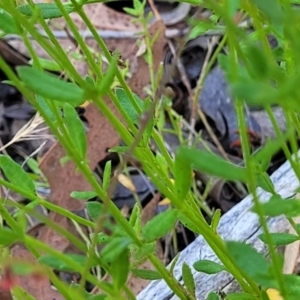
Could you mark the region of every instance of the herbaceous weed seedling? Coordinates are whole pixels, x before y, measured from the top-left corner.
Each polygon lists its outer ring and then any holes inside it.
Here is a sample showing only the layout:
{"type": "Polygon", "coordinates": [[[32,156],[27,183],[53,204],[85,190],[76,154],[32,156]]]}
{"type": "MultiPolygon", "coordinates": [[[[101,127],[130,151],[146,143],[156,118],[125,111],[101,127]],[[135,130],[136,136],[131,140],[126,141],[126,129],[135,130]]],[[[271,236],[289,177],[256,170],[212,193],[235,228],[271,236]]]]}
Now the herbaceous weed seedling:
{"type": "MultiPolygon", "coordinates": [[[[299,205],[297,200],[283,201],[275,191],[266,171],[271,155],[281,147],[299,179],[299,157],[292,157],[291,152],[297,153],[297,138],[300,131],[298,116],[299,48],[299,12],[295,1],[286,0],[244,1],[225,0],[221,1],[186,1],[194,5],[200,5],[214,12],[209,22],[195,24],[193,33],[211,29],[221,29],[223,35],[222,44],[227,46],[227,56],[219,55],[219,61],[230,83],[236,106],[244,161],[244,166],[237,166],[209,152],[186,146],[179,147],[173,159],[166,150],[155,126],[158,82],[154,75],[152,46],[155,38],[148,35],[147,20],[143,16],[143,3],[135,0],[132,8],[126,10],[143,24],[146,48],[145,58],[149,66],[151,86],[148,99],[144,101],[130,91],[119,66],[119,56],[110,52],[83,9],[85,5],[104,1],[77,1],[63,2],[59,0],[36,4],[30,0],[23,3],[2,0],[0,4],[0,28],[2,35],[15,34],[22,38],[33,61],[32,66],[17,67],[17,73],[13,72],[4,59],[0,56],[0,66],[11,82],[39,112],[67,154],[90,184],[94,192],[73,193],[74,198],[89,199],[97,195],[103,202],[89,202],[86,206],[92,221],[84,219],[39,197],[30,176],[8,156],[0,155],[0,166],[4,176],[0,181],[1,185],[24,196],[31,201],[27,206],[19,206],[8,199],[2,199],[0,206],[1,214],[8,227],[2,226],[0,230],[2,278],[2,286],[11,287],[16,299],[32,299],[29,295],[24,294],[13,279],[15,275],[29,276],[38,273],[49,278],[60,294],[66,299],[135,299],[134,295],[126,284],[129,274],[149,279],[163,279],[180,299],[196,299],[195,286],[191,269],[211,274],[225,271],[232,274],[242,289],[242,293],[227,295],[225,299],[268,299],[267,289],[272,288],[279,291],[283,299],[299,299],[299,278],[295,275],[282,275],[282,261],[275,249],[276,245],[289,243],[299,239],[299,227],[294,224],[297,235],[274,235],[268,231],[266,217],[284,213],[289,217],[299,213],[299,205]],[[142,226],[140,206],[135,206],[128,221],[111,200],[110,187],[115,179],[111,179],[111,166],[106,164],[101,185],[93,173],[88,162],[86,133],[75,109],[87,100],[91,101],[114,127],[124,142],[123,153],[132,155],[138,161],[143,162],[143,170],[163,195],[170,200],[172,207],[142,226]],[[193,169],[232,181],[244,182],[253,196],[254,210],[259,217],[263,232],[262,239],[269,247],[270,261],[248,245],[238,242],[226,242],[216,233],[220,217],[217,212],[209,225],[204,218],[190,189],[193,169]],[[171,230],[178,219],[197,234],[202,235],[220,260],[221,264],[203,260],[195,262],[194,266],[183,265],[182,272],[184,285],[180,284],[173,275],[154,254],[154,242],[171,230]],[[71,233],[48,222],[48,226],[52,227],[77,247],[82,254],[68,254],[62,253],[26,233],[25,227],[11,216],[8,210],[8,206],[16,206],[20,211],[29,212],[39,204],[93,230],[90,238],[85,244],[71,233]],[[251,156],[244,118],[242,99],[250,105],[262,105],[268,113],[279,139],[268,143],[255,154],[251,156]],[[49,27],[47,19],[63,17],[85,58],[94,79],[81,77],[49,27]],[[71,12],[78,14],[93,35],[109,64],[104,73],[70,17],[71,12]],[[68,82],[44,70],[42,61],[36,53],[29,35],[41,46],[58,66],[65,71],[68,82]],[[7,248],[16,242],[23,244],[37,260],[37,265],[10,260],[7,248]],[[76,272],[81,275],[80,281],[69,288],[55,276],[52,269],[76,272]],[[283,107],[289,130],[287,134],[281,133],[270,106],[275,104],[283,107]],[[237,11],[242,18],[251,18],[253,31],[250,35],[235,22],[237,11]],[[260,204],[256,189],[259,185],[271,193],[270,201],[264,205],[260,204]],[[108,213],[114,218],[113,235],[107,236],[102,231],[108,213]],[[148,259],[156,271],[146,271],[136,268],[135,261],[148,259]],[[107,94],[125,123],[121,122],[102,99],[107,94]],[[279,43],[278,52],[272,51],[267,41],[268,34],[274,34],[279,43]],[[110,282],[88,271],[93,267],[100,267],[110,278],[110,282]],[[87,293],[84,288],[86,280],[94,285],[100,296],[87,293]],[[149,148],[149,143],[152,138],[159,147],[159,155],[155,155],[149,148]],[[50,39],[44,39],[35,25],[42,27],[50,39]],[[99,253],[97,245],[102,243],[106,244],[99,253]],[[116,89],[110,87],[117,81],[120,88],[116,89]],[[146,114],[146,121],[139,117],[146,114]]],[[[218,299],[217,293],[212,292],[207,299],[218,299]]]]}

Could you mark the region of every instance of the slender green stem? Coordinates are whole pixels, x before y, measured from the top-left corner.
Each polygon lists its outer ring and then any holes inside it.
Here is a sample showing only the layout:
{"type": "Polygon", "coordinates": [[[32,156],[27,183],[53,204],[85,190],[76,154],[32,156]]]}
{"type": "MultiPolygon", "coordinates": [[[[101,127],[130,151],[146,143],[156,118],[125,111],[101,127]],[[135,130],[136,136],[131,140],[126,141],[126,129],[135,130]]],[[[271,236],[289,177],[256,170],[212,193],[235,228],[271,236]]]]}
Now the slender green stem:
{"type": "Polygon", "coordinates": [[[280,265],[271,236],[269,232],[267,222],[264,216],[263,212],[256,190],[255,167],[251,157],[249,143],[245,121],[244,108],[242,101],[236,101],[236,106],[239,126],[242,145],[243,155],[248,176],[248,184],[249,190],[253,197],[254,206],[259,218],[264,234],[265,234],[269,250],[275,271],[275,275],[277,278],[280,287],[281,295],[285,298],[287,292],[285,286],[280,265]]]}
{"type": "MultiPolygon", "coordinates": [[[[29,245],[31,245],[37,249],[52,255],[63,262],[75,271],[80,273],[83,271],[83,267],[78,263],[64,254],[43,243],[42,242],[27,235],[26,235],[24,239],[24,242],[29,245]]],[[[107,285],[102,282],[97,280],[95,277],[90,274],[88,274],[87,279],[93,284],[98,287],[105,292],[106,292],[111,295],[112,294],[112,290],[111,289],[107,287],[107,285]]],[[[114,295],[117,296],[121,296],[118,294],[114,295]]]]}
{"type": "MultiPolygon", "coordinates": [[[[297,165],[293,159],[289,149],[286,143],[283,143],[282,148],[285,156],[291,165],[293,170],[295,173],[298,179],[299,181],[300,179],[300,170],[297,165]]],[[[283,134],[280,128],[272,110],[270,106],[266,106],[265,109],[270,119],[275,132],[278,138],[283,138],[283,134]]]]}

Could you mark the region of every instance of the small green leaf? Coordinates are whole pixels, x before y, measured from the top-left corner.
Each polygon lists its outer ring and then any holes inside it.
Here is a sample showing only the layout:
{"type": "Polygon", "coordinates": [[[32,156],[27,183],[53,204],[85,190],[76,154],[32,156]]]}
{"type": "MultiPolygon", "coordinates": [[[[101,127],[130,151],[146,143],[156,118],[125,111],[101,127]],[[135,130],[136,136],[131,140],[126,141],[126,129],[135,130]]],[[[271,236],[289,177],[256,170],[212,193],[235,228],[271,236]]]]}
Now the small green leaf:
{"type": "MultiPolygon", "coordinates": [[[[49,118],[49,120],[55,123],[57,120],[52,111],[52,109],[49,105],[47,101],[45,101],[45,99],[39,95],[36,95],[36,100],[39,106],[39,108],[42,112],[44,114],[49,118]]],[[[56,105],[56,102],[54,102],[54,105],[56,105]]]]}
{"type": "Polygon", "coordinates": [[[226,179],[232,181],[241,181],[245,182],[247,179],[247,173],[245,168],[237,166],[225,160],[218,156],[207,151],[198,149],[190,148],[184,146],[177,152],[177,156],[188,164],[192,164],[195,169],[211,175],[226,179]]]}
{"type": "Polygon", "coordinates": [[[266,172],[262,172],[264,173],[258,173],[256,176],[256,181],[257,185],[266,191],[272,194],[275,194],[275,190],[274,185],[269,176],[266,172]]]}
{"type": "Polygon", "coordinates": [[[85,80],[91,87],[95,87],[95,81],[93,77],[89,75],[87,75],[85,76],[85,80]]]}
{"type": "Polygon", "coordinates": [[[142,235],[144,239],[146,242],[150,242],[158,239],[164,236],[165,235],[173,228],[176,221],[178,217],[178,211],[174,209],[173,209],[166,211],[157,215],[152,219],[148,222],[145,225],[142,229],[142,235]]]}
{"type": "Polygon", "coordinates": [[[112,59],[107,70],[106,71],[104,76],[101,81],[99,88],[98,88],[100,97],[101,96],[104,96],[108,91],[113,82],[116,72],[117,66],[118,56],[114,55],[112,58],[112,59]]]}
{"type": "Polygon", "coordinates": [[[177,254],[173,259],[170,264],[170,274],[173,274],[175,268],[178,261],[180,257],[180,252],[177,253],[177,254]]]}
{"type": "Polygon", "coordinates": [[[154,242],[151,243],[143,244],[143,246],[139,248],[138,249],[134,256],[134,258],[138,260],[144,257],[148,254],[156,252],[155,251],[156,243],[154,242]]]}
{"type": "Polygon", "coordinates": [[[240,6],[240,0],[231,0],[227,1],[227,7],[230,18],[233,18],[237,10],[240,6]]]}
{"type": "Polygon", "coordinates": [[[181,213],[179,213],[179,219],[182,224],[190,230],[195,233],[197,233],[201,234],[199,230],[195,224],[191,221],[190,220],[190,219],[183,214],[181,213]]]}
{"type": "MultiPolygon", "coordinates": [[[[44,264],[56,270],[70,272],[78,271],[74,269],[69,264],[63,261],[55,256],[51,255],[44,255],[46,256],[42,256],[38,259],[40,263],[44,264]]],[[[87,261],[87,257],[82,255],[76,254],[64,254],[67,258],[71,259],[78,264],[82,265],[81,266],[85,265],[87,261]]],[[[93,260],[91,266],[91,267],[97,265],[97,262],[93,260]]]]}
{"type": "Polygon", "coordinates": [[[184,262],[182,266],[182,276],[184,284],[186,288],[189,292],[190,294],[194,295],[195,293],[195,284],[193,275],[191,270],[189,266],[184,262]]]}
{"type": "MultiPolygon", "coordinates": [[[[283,200],[279,195],[273,195],[268,202],[260,204],[263,211],[264,215],[273,217],[278,216],[283,214],[287,216],[288,217],[294,217],[300,215],[300,201],[296,199],[287,199],[283,200]]],[[[255,208],[251,209],[255,212],[255,208]]]]}
{"type": "Polygon", "coordinates": [[[272,277],[270,276],[269,271],[271,267],[264,256],[256,251],[256,250],[249,245],[241,242],[227,242],[226,244],[228,251],[233,259],[240,268],[251,278],[256,282],[264,286],[274,286],[274,282],[272,277]]]}
{"type": "Polygon", "coordinates": [[[158,165],[159,165],[161,170],[162,170],[165,177],[168,177],[169,175],[168,171],[168,167],[169,167],[166,160],[164,156],[158,152],[156,154],[156,161],[158,165]]]}
{"type": "Polygon", "coordinates": [[[86,156],[87,146],[87,139],[84,126],[74,107],[67,103],[66,102],[63,106],[64,112],[64,122],[67,129],[72,140],[74,147],[78,152],[80,156],[81,159],[84,160],[86,156]]]}
{"type": "Polygon", "coordinates": [[[207,298],[207,300],[219,300],[220,299],[218,295],[214,292],[210,292],[207,298]]]}
{"type": "Polygon", "coordinates": [[[134,16],[138,16],[139,14],[139,12],[138,12],[134,9],[126,7],[124,7],[123,10],[130,15],[134,16]]]}
{"type": "Polygon", "coordinates": [[[10,181],[10,183],[22,189],[23,190],[32,194],[35,194],[35,186],[29,175],[27,174],[19,164],[15,162],[8,156],[4,155],[0,155],[0,167],[8,180],[10,181]]]}
{"type": "Polygon", "coordinates": [[[220,221],[221,215],[221,211],[220,209],[216,209],[216,210],[213,215],[211,223],[211,227],[214,233],[215,232],[216,232],[220,221]]]}
{"type": "Polygon", "coordinates": [[[151,113],[151,109],[153,105],[153,102],[149,99],[151,98],[147,97],[144,102],[144,106],[143,109],[142,114],[144,117],[143,122],[147,122],[146,127],[144,131],[143,138],[143,139],[147,145],[151,136],[153,131],[154,125],[154,119],[151,113]]]}
{"type": "Polygon", "coordinates": [[[250,79],[240,78],[239,81],[234,83],[230,86],[232,94],[239,99],[243,99],[246,103],[250,105],[255,106],[261,105],[261,103],[268,105],[276,104],[278,100],[277,97],[278,91],[271,85],[264,82],[258,80],[256,81],[250,79]]]}
{"type": "Polygon", "coordinates": [[[65,156],[61,158],[60,159],[59,161],[62,166],[63,166],[68,162],[72,160],[71,157],[67,156],[65,156]]]}
{"type": "Polygon", "coordinates": [[[259,9],[267,16],[274,25],[279,24],[282,22],[284,13],[281,6],[279,2],[272,0],[266,0],[262,1],[258,0],[254,0],[253,2],[257,7],[259,9]]]}
{"type": "MultiPolygon", "coordinates": [[[[43,70],[44,69],[50,71],[62,71],[62,67],[60,67],[60,65],[53,60],[43,58],[39,57],[38,59],[39,63],[43,70]]],[[[31,60],[30,59],[29,64],[33,65],[33,60],[31,60]]]]}
{"type": "MultiPolygon", "coordinates": [[[[62,17],[62,14],[60,10],[55,3],[35,3],[35,8],[39,9],[42,17],[44,19],[50,19],[62,17]]],[[[21,12],[21,13],[28,16],[32,16],[33,14],[34,13],[29,5],[21,5],[16,8],[21,12]]],[[[74,11],[74,9],[73,5],[68,3],[69,4],[64,4],[64,7],[68,13],[70,13],[74,11]]]]}
{"type": "Polygon", "coordinates": [[[300,237],[300,224],[295,224],[294,227],[295,230],[300,237]]]}
{"type": "Polygon", "coordinates": [[[20,30],[17,24],[12,16],[4,10],[2,9],[0,9],[0,30],[1,30],[6,34],[19,34],[20,32],[20,30]]]}
{"type": "MultiPolygon", "coordinates": [[[[297,235],[286,233],[270,233],[273,243],[276,246],[286,245],[294,242],[300,239],[299,238],[297,235]]],[[[262,234],[258,237],[265,243],[267,243],[266,240],[265,234],[262,234]]]]}
{"type": "MultiPolygon", "coordinates": [[[[20,240],[23,237],[19,237],[15,232],[8,228],[4,227],[1,227],[3,228],[0,228],[0,245],[4,247],[7,247],[20,240]]],[[[1,208],[0,210],[1,212],[1,208]]]]}
{"type": "Polygon", "coordinates": [[[190,162],[186,160],[185,153],[184,154],[185,149],[180,147],[177,151],[175,158],[174,167],[174,173],[175,185],[174,187],[177,200],[176,204],[179,205],[181,204],[179,203],[183,203],[185,197],[190,189],[192,181],[192,166],[190,162]],[[180,152],[183,151],[183,153],[180,152]]]}
{"type": "Polygon", "coordinates": [[[162,277],[157,271],[142,269],[131,269],[132,274],[137,277],[148,280],[155,280],[162,279],[162,277]]]}
{"type": "Polygon", "coordinates": [[[193,266],[194,267],[196,271],[201,272],[208,274],[215,274],[226,270],[224,266],[212,261],[206,260],[199,260],[194,263],[193,266]]]}
{"type": "Polygon", "coordinates": [[[15,261],[12,265],[12,270],[14,274],[21,275],[27,275],[33,272],[35,268],[33,268],[35,267],[28,262],[20,261],[19,262],[15,261]]]}
{"type": "Polygon", "coordinates": [[[142,12],[144,12],[145,2],[144,0],[143,1],[137,0],[133,0],[133,6],[135,10],[139,12],[139,14],[142,12]]]}
{"type": "Polygon", "coordinates": [[[288,139],[289,138],[290,138],[294,131],[288,130],[288,132],[284,134],[284,136],[276,138],[277,139],[272,140],[268,139],[263,147],[258,150],[253,156],[253,157],[256,162],[256,163],[260,165],[262,171],[266,171],[269,166],[270,162],[272,158],[284,145],[288,139]]]}
{"type": "Polygon", "coordinates": [[[107,161],[105,165],[104,171],[103,174],[103,189],[106,191],[108,188],[110,183],[111,177],[111,167],[112,169],[111,161],[107,161]]]}
{"type": "Polygon", "coordinates": [[[137,234],[140,234],[141,228],[141,209],[139,204],[137,203],[136,202],[131,213],[130,217],[129,222],[134,229],[137,234]]]}
{"type": "Polygon", "coordinates": [[[123,154],[127,152],[128,151],[128,147],[126,146],[115,146],[117,147],[113,147],[108,150],[108,152],[113,153],[119,153],[123,154]]]}
{"type": "Polygon", "coordinates": [[[15,286],[13,292],[13,297],[16,299],[33,300],[36,300],[36,298],[32,296],[19,286],[15,286]]]}
{"type": "Polygon", "coordinates": [[[66,82],[51,74],[28,66],[23,66],[21,67],[17,67],[17,72],[20,77],[25,84],[37,94],[44,97],[49,99],[71,104],[73,106],[77,106],[81,104],[85,101],[85,98],[83,90],[74,84],[66,82]]]}
{"type": "MultiPolygon", "coordinates": [[[[116,95],[118,99],[120,104],[128,116],[132,121],[134,124],[138,124],[139,120],[140,112],[137,111],[133,105],[130,100],[127,96],[124,90],[120,88],[117,88],[116,91],[116,95]]],[[[137,95],[133,94],[133,95],[136,105],[140,108],[141,112],[144,106],[144,103],[137,95]]]]}
{"type": "MultiPolygon", "coordinates": [[[[102,232],[100,232],[99,234],[98,232],[97,239],[97,240],[99,244],[103,244],[107,243],[113,239],[113,237],[112,236],[108,236],[108,235],[102,232]]],[[[91,233],[91,237],[92,239],[92,235],[91,233]]]]}
{"type": "Polygon", "coordinates": [[[226,300],[257,300],[260,299],[256,296],[251,294],[245,293],[233,293],[228,295],[227,295],[225,299],[226,300]]]}
{"type": "Polygon", "coordinates": [[[87,299],[88,300],[103,300],[107,299],[108,296],[103,294],[100,294],[96,295],[89,295],[87,299]]]}
{"type": "Polygon", "coordinates": [[[292,300],[298,300],[300,296],[300,279],[299,275],[294,274],[292,275],[283,275],[283,277],[287,292],[287,298],[285,299],[292,300]]]}
{"type": "Polygon", "coordinates": [[[115,259],[111,265],[110,269],[110,273],[113,279],[113,285],[119,290],[123,287],[127,280],[129,272],[130,261],[129,258],[129,252],[128,248],[125,248],[123,252],[115,259]]]}
{"type": "Polygon", "coordinates": [[[93,191],[74,191],[69,195],[73,198],[80,200],[87,200],[97,197],[97,193],[93,191]]]}
{"type": "Polygon", "coordinates": [[[41,175],[39,176],[43,176],[43,175],[39,166],[39,164],[36,160],[32,158],[28,158],[26,163],[29,168],[36,174],[41,175]]]}
{"type": "Polygon", "coordinates": [[[263,80],[269,76],[270,70],[269,63],[268,65],[269,60],[266,56],[265,52],[263,51],[256,45],[251,44],[247,46],[245,50],[246,50],[247,58],[251,62],[250,66],[249,66],[252,77],[258,80],[263,80]]]}
{"type": "Polygon", "coordinates": [[[132,242],[131,239],[130,239],[126,237],[114,237],[104,248],[101,252],[101,255],[103,259],[106,263],[111,263],[115,261],[125,250],[130,244],[132,242]]]}
{"type": "Polygon", "coordinates": [[[103,205],[99,202],[96,201],[86,202],[86,208],[93,221],[96,221],[100,216],[103,210],[103,205]]]}

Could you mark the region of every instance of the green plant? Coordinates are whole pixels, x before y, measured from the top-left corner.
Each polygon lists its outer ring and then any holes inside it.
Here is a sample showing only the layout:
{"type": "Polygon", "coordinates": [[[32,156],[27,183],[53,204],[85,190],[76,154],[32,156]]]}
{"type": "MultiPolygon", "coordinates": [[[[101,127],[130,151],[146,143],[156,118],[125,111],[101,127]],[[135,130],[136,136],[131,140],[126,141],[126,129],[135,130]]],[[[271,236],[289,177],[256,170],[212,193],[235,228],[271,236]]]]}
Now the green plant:
{"type": "MultiPolygon", "coordinates": [[[[125,284],[130,272],[142,278],[153,279],[163,278],[179,299],[195,299],[194,291],[195,287],[189,266],[184,265],[182,272],[185,286],[180,285],[172,274],[154,254],[154,241],[169,232],[177,220],[203,236],[221,261],[220,265],[206,261],[195,262],[194,267],[199,272],[214,273],[225,270],[233,275],[242,288],[245,299],[267,299],[266,289],[272,287],[279,290],[284,299],[299,299],[298,277],[281,273],[281,260],[275,249],[275,244],[285,244],[300,238],[300,232],[293,236],[276,236],[269,233],[266,223],[266,217],[284,213],[290,217],[289,213],[299,214],[298,200],[283,201],[276,193],[266,172],[270,158],[281,146],[300,180],[299,157],[293,158],[287,145],[288,141],[294,154],[297,150],[297,138],[300,131],[298,116],[298,94],[299,42],[298,11],[291,6],[292,1],[203,1],[185,1],[197,5],[201,5],[214,11],[214,20],[221,24],[225,34],[222,42],[228,46],[228,56],[219,55],[219,62],[225,70],[235,97],[245,166],[236,166],[207,151],[198,150],[185,146],[179,147],[173,159],[166,149],[155,125],[159,118],[157,89],[160,76],[155,79],[151,46],[155,40],[148,35],[147,20],[143,18],[143,3],[135,0],[133,9],[127,9],[143,26],[147,49],[145,57],[149,65],[151,84],[148,100],[143,101],[131,92],[118,65],[118,55],[112,55],[84,12],[83,6],[92,3],[106,1],[74,1],[37,4],[30,0],[25,5],[17,6],[11,1],[0,1],[0,28],[4,35],[10,33],[21,36],[32,58],[33,66],[18,67],[16,75],[0,56],[0,66],[10,80],[39,112],[68,155],[91,185],[94,191],[72,195],[76,198],[88,199],[98,195],[103,203],[89,202],[86,206],[93,221],[88,221],[46,201],[37,196],[32,180],[24,170],[7,156],[0,156],[0,167],[6,178],[0,180],[0,184],[30,199],[31,203],[24,206],[2,199],[0,206],[2,217],[11,228],[1,227],[0,242],[2,248],[1,265],[9,255],[4,249],[17,241],[23,243],[38,260],[41,266],[41,271],[48,276],[65,299],[94,299],[84,291],[85,282],[89,281],[104,293],[103,299],[135,299],[134,295],[125,284]],[[114,127],[126,145],[117,152],[124,154],[130,154],[143,163],[143,170],[151,179],[161,193],[171,201],[173,207],[141,227],[141,209],[136,205],[128,221],[110,199],[109,187],[116,178],[111,179],[111,167],[107,163],[101,185],[89,167],[86,155],[87,143],[84,128],[74,108],[87,99],[91,100],[114,127]],[[205,220],[191,191],[193,169],[232,181],[240,181],[246,184],[254,199],[254,210],[258,215],[264,232],[263,239],[270,249],[270,262],[250,247],[242,243],[224,242],[216,232],[220,216],[216,212],[211,225],[205,220]],[[86,244],[62,228],[39,216],[50,226],[78,247],[84,255],[69,255],[61,253],[27,234],[24,227],[9,214],[8,207],[13,206],[24,212],[33,212],[34,206],[39,204],[94,230],[86,244]],[[269,114],[279,139],[266,144],[257,154],[251,155],[244,119],[242,98],[250,105],[262,105],[269,114]],[[63,17],[77,42],[89,66],[93,79],[81,77],[56,39],[45,19],[63,17]],[[108,69],[103,73],[70,17],[70,12],[77,12],[93,35],[109,64],[108,69]],[[69,83],[43,70],[43,64],[35,51],[28,34],[32,36],[66,74],[69,83]],[[70,288],[57,279],[51,268],[81,273],[80,283],[70,288]],[[272,104],[280,105],[284,110],[289,130],[288,134],[281,133],[270,108],[272,104]],[[246,17],[251,16],[254,33],[249,35],[234,22],[233,16],[238,10],[246,17]],[[90,268],[99,266],[112,277],[112,284],[101,280],[89,273],[90,268]],[[269,202],[263,205],[259,201],[256,190],[259,185],[273,194],[269,202]],[[266,36],[271,33],[279,40],[280,59],[268,44],[266,36]],[[112,113],[103,99],[107,94],[125,122],[126,126],[112,113]],[[155,271],[144,272],[135,266],[144,259],[148,259],[155,266],[155,271]],[[158,144],[159,154],[155,155],[149,148],[150,137],[158,144]],[[102,232],[103,226],[113,226],[114,234],[108,237],[102,232]],[[36,28],[36,24],[40,25],[48,35],[49,40],[44,39],[36,28]],[[107,224],[104,216],[108,213],[114,218],[116,225],[107,224]],[[259,267],[247,264],[249,260],[260,261],[259,267]],[[120,89],[110,89],[117,79],[120,89]],[[96,246],[105,243],[103,250],[99,253],[96,246]],[[140,118],[143,113],[148,116],[145,122],[140,118]]],[[[24,267],[11,262],[7,268],[14,267],[12,272],[24,274],[24,267]]],[[[33,273],[36,269],[27,263],[25,274],[33,273]]],[[[231,294],[225,299],[238,299],[231,294]]],[[[212,22],[211,28],[215,28],[217,23],[212,22]]],[[[218,296],[211,294],[210,299],[218,296]]]]}

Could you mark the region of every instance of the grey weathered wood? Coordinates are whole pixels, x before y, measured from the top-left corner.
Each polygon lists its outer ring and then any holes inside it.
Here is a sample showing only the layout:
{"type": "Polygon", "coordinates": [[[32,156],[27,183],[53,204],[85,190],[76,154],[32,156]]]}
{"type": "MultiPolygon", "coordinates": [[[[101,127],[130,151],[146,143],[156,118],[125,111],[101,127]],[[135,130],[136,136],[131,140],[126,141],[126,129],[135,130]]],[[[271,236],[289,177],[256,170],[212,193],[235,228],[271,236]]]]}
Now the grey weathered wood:
{"type": "MultiPolygon", "coordinates": [[[[196,240],[180,253],[180,256],[174,270],[174,276],[181,281],[181,267],[185,261],[192,269],[196,285],[196,293],[197,299],[206,299],[207,294],[211,291],[217,291],[225,289],[232,289],[233,280],[229,273],[224,272],[214,275],[207,275],[195,271],[192,266],[195,261],[202,259],[209,259],[217,262],[219,261],[201,235],[196,240]]],[[[267,255],[267,250],[263,243],[257,238],[261,231],[261,227],[259,224],[257,215],[251,212],[252,202],[252,197],[249,195],[222,217],[220,223],[218,231],[221,236],[226,240],[246,241],[254,246],[258,251],[267,255]]],[[[274,184],[277,193],[284,198],[289,198],[295,196],[295,191],[299,186],[299,182],[295,174],[291,168],[289,162],[286,162],[276,171],[272,174],[271,178],[274,184]]],[[[165,283],[163,280],[156,280],[147,286],[137,297],[137,299],[148,300],[154,300],[178,299],[165,283]]],[[[268,220],[268,225],[271,232],[282,232],[288,230],[288,223],[284,217],[279,217],[268,220]]],[[[260,200],[263,202],[269,200],[270,194],[259,188],[258,193],[260,200]]]]}

